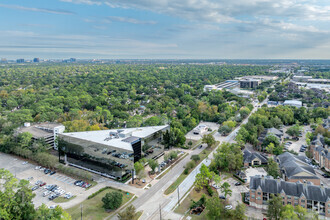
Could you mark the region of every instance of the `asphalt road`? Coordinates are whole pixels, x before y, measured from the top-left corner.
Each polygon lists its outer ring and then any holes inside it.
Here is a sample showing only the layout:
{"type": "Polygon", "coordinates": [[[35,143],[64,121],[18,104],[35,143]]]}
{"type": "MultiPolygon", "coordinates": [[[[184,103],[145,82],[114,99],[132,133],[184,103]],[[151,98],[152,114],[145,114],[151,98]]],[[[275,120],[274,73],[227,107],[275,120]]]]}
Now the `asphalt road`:
{"type": "MultiPolygon", "coordinates": [[[[216,152],[217,147],[210,153],[209,157],[203,160],[186,178],[179,186],[179,195],[175,192],[168,196],[164,196],[163,193],[180,175],[183,172],[184,168],[183,166],[189,161],[192,154],[196,154],[200,153],[204,149],[197,149],[192,153],[185,158],[178,164],[156,184],[149,189],[149,190],[136,200],[132,204],[139,210],[143,210],[144,212],[141,219],[155,219],[159,214],[159,209],[161,209],[163,218],[170,214],[172,209],[174,208],[178,201],[178,197],[181,199],[188,191],[193,185],[196,177],[202,164],[209,165],[213,157],[213,153],[216,152]]],[[[248,116],[237,128],[226,137],[221,140],[227,142],[233,142],[236,135],[242,125],[248,123],[248,116]]],[[[268,99],[265,99],[261,104],[256,105],[249,116],[256,111],[257,111],[258,107],[256,106],[261,106],[266,103],[268,99]]]]}

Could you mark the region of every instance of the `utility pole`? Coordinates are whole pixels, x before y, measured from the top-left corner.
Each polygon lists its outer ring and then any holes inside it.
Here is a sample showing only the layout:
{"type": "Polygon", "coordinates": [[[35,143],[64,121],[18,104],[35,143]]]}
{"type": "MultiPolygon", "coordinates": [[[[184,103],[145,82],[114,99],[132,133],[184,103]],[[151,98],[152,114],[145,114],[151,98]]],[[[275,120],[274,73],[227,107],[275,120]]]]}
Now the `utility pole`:
{"type": "Polygon", "coordinates": [[[178,205],[180,205],[180,198],[179,191],[179,187],[177,188],[178,198],[178,205]]]}
{"type": "Polygon", "coordinates": [[[159,203],[159,208],[160,216],[160,220],[162,220],[161,209],[161,205],[159,203]]]}
{"type": "Polygon", "coordinates": [[[83,219],[82,215],[83,217],[83,212],[82,208],[83,210],[83,205],[81,203],[81,220],[83,219]]]}

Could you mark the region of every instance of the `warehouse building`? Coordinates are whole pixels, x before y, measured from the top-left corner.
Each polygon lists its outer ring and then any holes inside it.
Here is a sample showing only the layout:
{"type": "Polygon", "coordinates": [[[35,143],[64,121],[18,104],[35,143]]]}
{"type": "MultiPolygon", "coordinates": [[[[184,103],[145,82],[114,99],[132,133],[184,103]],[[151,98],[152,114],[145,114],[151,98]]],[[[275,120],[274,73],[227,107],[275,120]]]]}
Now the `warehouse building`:
{"type": "Polygon", "coordinates": [[[161,143],[164,132],[169,131],[170,127],[168,124],[163,126],[157,126],[133,128],[110,130],[92,131],[65,133],[59,134],[59,138],[58,142],[60,154],[64,154],[64,161],[70,165],[82,168],[115,179],[120,179],[131,172],[134,168],[134,163],[143,157],[150,158],[156,158],[164,153],[164,147],[161,143]]]}
{"type": "Polygon", "coordinates": [[[283,104],[284,105],[286,105],[296,107],[298,108],[302,107],[302,101],[296,100],[285,100],[283,104]]]}

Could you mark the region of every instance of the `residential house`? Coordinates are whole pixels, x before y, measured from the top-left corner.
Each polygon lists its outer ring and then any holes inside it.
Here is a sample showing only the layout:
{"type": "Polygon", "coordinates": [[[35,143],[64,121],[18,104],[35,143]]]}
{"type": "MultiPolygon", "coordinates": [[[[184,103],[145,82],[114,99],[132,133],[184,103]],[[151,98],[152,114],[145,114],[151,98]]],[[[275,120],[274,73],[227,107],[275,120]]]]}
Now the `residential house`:
{"type": "Polygon", "coordinates": [[[261,153],[255,152],[251,152],[248,150],[246,148],[243,152],[243,159],[244,167],[254,166],[259,165],[267,165],[268,161],[267,157],[260,154],[261,153]]]}

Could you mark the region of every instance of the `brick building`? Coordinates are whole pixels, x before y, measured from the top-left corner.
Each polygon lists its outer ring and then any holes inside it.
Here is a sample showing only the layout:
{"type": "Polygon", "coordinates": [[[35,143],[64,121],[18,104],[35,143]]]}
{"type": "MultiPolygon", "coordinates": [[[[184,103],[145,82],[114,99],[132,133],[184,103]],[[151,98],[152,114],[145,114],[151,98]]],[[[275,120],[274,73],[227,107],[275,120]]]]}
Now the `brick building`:
{"type": "Polygon", "coordinates": [[[324,143],[324,140],[322,135],[318,134],[315,140],[312,141],[311,146],[311,152],[313,156],[313,159],[318,163],[321,168],[325,168],[329,173],[330,171],[330,157],[329,146],[324,143]]]}
{"type": "Polygon", "coordinates": [[[307,158],[303,156],[296,156],[290,153],[286,152],[276,157],[276,161],[279,163],[279,167],[281,171],[282,177],[285,181],[292,182],[311,182],[315,185],[320,185],[320,180],[317,176],[313,168],[308,164],[307,164],[305,160],[307,158]]]}
{"type": "Polygon", "coordinates": [[[271,177],[265,177],[255,176],[250,178],[250,199],[249,204],[254,207],[262,209],[267,209],[268,204],[267,202],[271,197],[271,195],[279,195],[282,197],[283,205],[291,204],[293,206],[299,205],[308,210],[312,210],[316,212],[321,216],[330,217],[330,189],[322,186],[315,186],[309,182],[303,183],[299,182],[293,183],[284,181],[280,179],[274,179],[271,177]]]}

